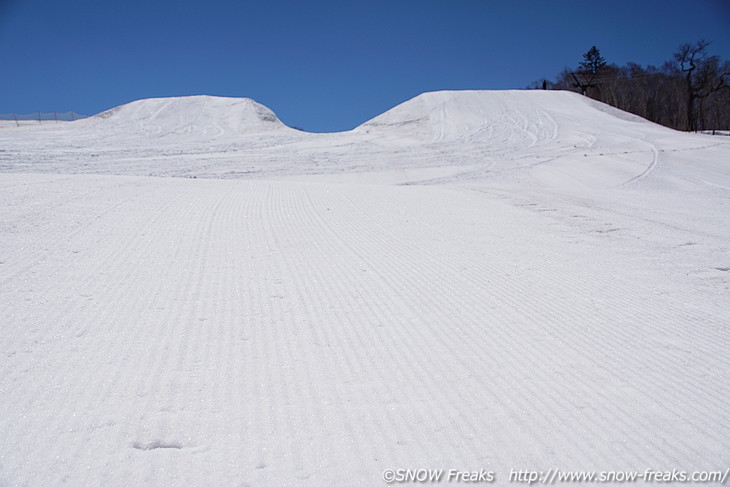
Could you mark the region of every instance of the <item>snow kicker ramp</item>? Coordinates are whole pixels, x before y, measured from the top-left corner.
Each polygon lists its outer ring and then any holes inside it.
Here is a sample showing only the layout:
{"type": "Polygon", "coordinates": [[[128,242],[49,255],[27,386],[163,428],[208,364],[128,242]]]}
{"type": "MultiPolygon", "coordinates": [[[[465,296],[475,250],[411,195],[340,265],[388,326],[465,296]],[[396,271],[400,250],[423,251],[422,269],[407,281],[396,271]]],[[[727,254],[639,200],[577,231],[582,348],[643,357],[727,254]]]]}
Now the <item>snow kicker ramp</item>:
{"type": "Polygon", "coordinates": [[[730,375],[728,293],[730,289],[728,151],[726,139],[678,134],[566,93],[430,93],[348,133],[304,134],[253,116],[226,100],[209,122],[210,106],[195,100],[139,104],[140,116],[122,111],[88,123],[0,128],[0,486],[97,485],[378,486],[388,468],[495,472],[496,485],[509,485],[514,472],[568,473],[725,472],[730,462],[730,375]],[[218,120],[223,113],[238,113],[227,124],[218,120]],[[611,183],[588,179],[592,171],[611,183]]]}

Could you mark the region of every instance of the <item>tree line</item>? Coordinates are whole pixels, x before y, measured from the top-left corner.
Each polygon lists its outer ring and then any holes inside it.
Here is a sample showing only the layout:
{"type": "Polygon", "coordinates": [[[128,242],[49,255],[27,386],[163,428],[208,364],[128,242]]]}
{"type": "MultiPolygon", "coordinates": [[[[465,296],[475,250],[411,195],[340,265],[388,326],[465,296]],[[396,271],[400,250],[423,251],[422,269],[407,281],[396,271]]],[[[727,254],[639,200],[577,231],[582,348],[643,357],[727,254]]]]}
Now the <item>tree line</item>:
{"type": "Polygon", "coordinates": [[[624,65],[608,64],[595,46],[583,54],[583,59],[576,69],[565,68],[554,81],[535,82],[529,88],[537,88],[574,91],[660,124],[679,130],[694,131],[730,130],[730,61],[722,61],[719,56],[709,54],[710,41],[700,40],[693,43],[682,44],[674,54],[672,59],[659,66],[650,65],[645,67],[631,62],[624,65]]]}

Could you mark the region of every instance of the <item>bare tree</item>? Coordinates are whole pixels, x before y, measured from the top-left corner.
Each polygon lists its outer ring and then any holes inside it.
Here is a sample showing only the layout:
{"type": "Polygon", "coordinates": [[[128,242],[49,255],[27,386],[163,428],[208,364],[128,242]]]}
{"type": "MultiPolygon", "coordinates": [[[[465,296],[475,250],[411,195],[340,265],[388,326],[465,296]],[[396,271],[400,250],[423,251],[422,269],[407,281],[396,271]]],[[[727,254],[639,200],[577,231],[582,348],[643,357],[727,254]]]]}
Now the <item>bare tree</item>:
{"type": "MultiPolygon", "coordinates": [[[[722,61],[716,56],[708,56],[707,51],[708,41],[683,45],[673,58],[659,66],[643,67],[633,62],[622,66],[606,64],[596,47],[585,53],[578,69],[566,68],[558,74],[554,82],[547,82],[548,89],[576,91],[595,99],[669,127],[681,130],[730,130],[730,61],[722,61]]],[[[536,89],[540,87],[542,80],[532,83],[531,88],[536,89]]]]}
{"type": "MultiPolygon", "coordinates": [[[[704,117],[703,108],[704,99],[727,86],[726,77],[730,76],[730,70],[720,70],[720,61],[718,56],[708,56],[707,52],[710,42],[702,39],[693,44],[685,43],[680,46],[674,57],[684,75],[686,95],[686,131],[693,131],[702,127],[697,127],[696,104],[700,101],[699,112],[699,118],[702,122],[704,117]]],[[[724,68],[728,68],[726,62],[724,68]]]]}

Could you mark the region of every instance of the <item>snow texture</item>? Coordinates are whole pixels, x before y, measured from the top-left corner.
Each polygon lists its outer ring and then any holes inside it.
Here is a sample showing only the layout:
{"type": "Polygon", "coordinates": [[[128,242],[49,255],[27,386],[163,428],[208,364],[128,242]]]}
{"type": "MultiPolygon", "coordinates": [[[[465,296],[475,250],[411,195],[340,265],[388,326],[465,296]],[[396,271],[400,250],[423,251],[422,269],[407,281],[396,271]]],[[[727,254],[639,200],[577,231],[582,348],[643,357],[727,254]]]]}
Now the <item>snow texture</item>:
{"type": "Polygon", "coordinates": [[[730,464],[730,353],[730,139],[672,131],[572,93],[534,91],[425,93],[343,134],[310,134],[286,127],[269,109],[251,100],[203,96],[141,100],[81,121],[34,125],[0,124],[0,486],[101,485],[376,486],[385,468],[449,468],[496,471],[497,485],[508,484],[510,469],[567,470],[726,469],[730,464]]]}

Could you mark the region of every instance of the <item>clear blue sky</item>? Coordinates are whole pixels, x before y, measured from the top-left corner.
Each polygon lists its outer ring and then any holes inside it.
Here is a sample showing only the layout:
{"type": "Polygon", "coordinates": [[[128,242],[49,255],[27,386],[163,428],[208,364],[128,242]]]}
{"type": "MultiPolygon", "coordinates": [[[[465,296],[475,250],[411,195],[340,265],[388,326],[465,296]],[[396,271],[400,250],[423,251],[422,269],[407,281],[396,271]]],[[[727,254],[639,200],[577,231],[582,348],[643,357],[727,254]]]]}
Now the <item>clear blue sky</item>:
{"type": "Polygon", "coordinates": [[[91,114],[141,98],[198,94],[250,97],[270,107],[287,124],[311,131],[347,130],[424,91],[444,89],[519,89],[540,78],[551,79],[566,66],[576,67],[583,53],[596,44],[609,63],[660,64],[671,57],[679,44],[704,38],[713,41],[710,52],[730,60],[730,0],[497,1],[481,0],[221,0],[0,0],[0,112],[70,111],[91,114]]]}

